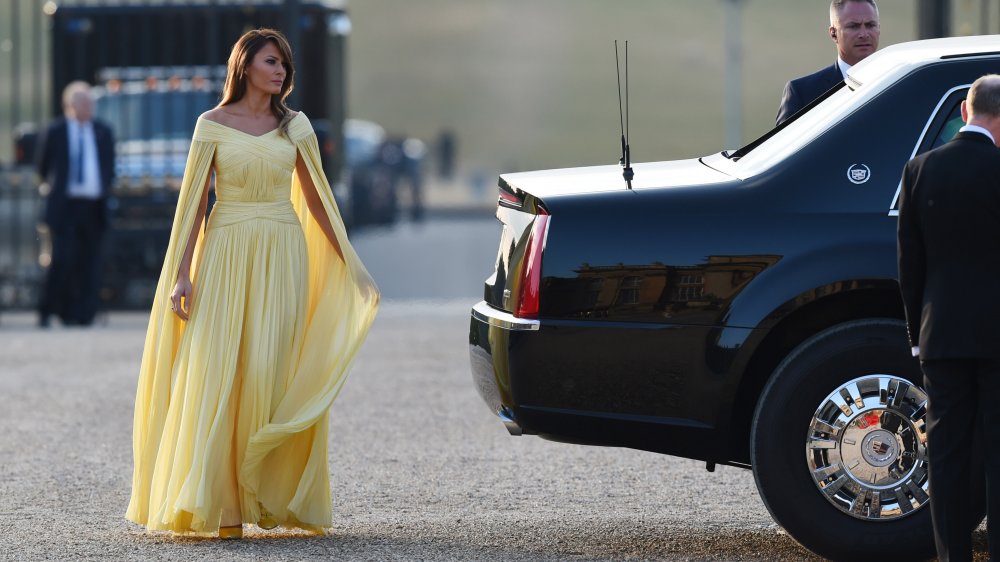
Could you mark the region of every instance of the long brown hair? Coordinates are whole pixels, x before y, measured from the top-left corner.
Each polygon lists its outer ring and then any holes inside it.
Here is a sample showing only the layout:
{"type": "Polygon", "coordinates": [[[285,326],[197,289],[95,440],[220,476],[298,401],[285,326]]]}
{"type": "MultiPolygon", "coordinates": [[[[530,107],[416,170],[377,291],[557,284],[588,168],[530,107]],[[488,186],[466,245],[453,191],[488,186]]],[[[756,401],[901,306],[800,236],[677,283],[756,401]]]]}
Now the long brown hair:
{"type": "Polygon", "coordinates": [[[286,73],[280,92],[271,96],[270,107],[279,124],[278,128],[282,134],[287,134],[290,111],[285,102],[294,87],[294,66],[292,60],[291,48],[285,36],[277,30],[264,28],[246,32],[233,46],[227,65],[227,74],[220,106],[225,106],[240,100],[247,92],[247,78],[246,69],[252,62],[255,55],[269,42],[273,43],[280,52],[286,73]]]}

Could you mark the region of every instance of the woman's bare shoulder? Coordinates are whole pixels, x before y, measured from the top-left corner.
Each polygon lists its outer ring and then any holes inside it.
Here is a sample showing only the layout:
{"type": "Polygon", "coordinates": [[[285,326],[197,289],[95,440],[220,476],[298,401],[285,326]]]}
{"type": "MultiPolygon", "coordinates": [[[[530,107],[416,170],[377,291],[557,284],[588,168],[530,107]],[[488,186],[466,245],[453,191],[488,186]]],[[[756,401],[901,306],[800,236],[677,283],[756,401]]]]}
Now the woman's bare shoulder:
{"type": "Polygon", "coordinates": [[[221,107],[217,107],[204,112],[199,117],[199,118],[225,125],[228,119],[228,115],[223,111],[221,107]]]}

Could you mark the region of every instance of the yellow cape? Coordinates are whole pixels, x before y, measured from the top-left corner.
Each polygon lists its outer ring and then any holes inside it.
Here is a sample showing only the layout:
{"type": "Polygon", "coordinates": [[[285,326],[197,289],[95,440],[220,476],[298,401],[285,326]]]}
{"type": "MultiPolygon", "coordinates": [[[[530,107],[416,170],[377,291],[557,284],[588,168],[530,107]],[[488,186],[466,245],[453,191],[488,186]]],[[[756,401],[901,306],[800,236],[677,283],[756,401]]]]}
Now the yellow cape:
{"type": "MultiPolygon", "coordinates": [[[[323,169],[316,136],[304,113],[290,120],[288,136],[304,160],[346,259],[342,262],[308,210],[298,175],[293,173],[291,199],[303,228],[309,257],[306,331],[299,361],[288,386],[269,423],[251,437],[239,475],[244,522],[259,519],[258,501],[289,524],[316,530],[332,525],[327,456],[327,412],[341,389],[347,373],[375,317],[380,297],[376,286],[351,245],[323,169]],[[309,449],[290,504],[269,506],[269,498],[256,496],[271,453],[298,440],[295,446],[309,449]]],[[[175,358],[186,324],[169,310],[169,300],[186,243],[213,164],[216,138],[199,126],[191,144],[167,250],[152,307],[141,365],[134,414],[133,441],[134,466],[132,494],[127,513],[129,520],[146,525],[149,517],[149,500],[155,463],[173,386],[175,358]]],[[[192,513],[190,530],[213,526],[192,513]]],[[[204,229],[200,229],[194,255],[197,261],[203,243],[204,229]]]]}

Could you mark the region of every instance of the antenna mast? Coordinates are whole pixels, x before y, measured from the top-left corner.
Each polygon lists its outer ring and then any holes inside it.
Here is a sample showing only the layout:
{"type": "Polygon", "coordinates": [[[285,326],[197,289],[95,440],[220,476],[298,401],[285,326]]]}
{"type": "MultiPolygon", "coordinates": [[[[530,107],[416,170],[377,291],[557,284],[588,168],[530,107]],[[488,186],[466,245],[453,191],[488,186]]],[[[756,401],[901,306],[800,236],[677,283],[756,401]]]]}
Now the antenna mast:
{"type": "Polygon", "coordinates": [[[618,85],[619,109],[621,133],[621,155],[619,163],[623,168],[623,176],[628,190],[632,190],[632,180],[634,176],[634,172],[630,164],[630,148],[628,136],[628,40],[625,41],[625,75],[626,81],[624,118],[622,112],[621,77],[619,62],[618,42],[615,39],[616,70],[618,85]]]}

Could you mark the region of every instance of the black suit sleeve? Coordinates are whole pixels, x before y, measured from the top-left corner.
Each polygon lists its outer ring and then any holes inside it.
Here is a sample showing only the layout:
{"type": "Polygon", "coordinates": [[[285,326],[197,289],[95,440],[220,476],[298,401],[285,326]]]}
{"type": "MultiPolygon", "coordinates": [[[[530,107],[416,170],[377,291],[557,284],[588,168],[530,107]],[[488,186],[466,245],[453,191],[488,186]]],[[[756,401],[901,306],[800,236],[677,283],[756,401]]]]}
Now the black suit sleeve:
{"type": "Polygon", "coordinates": [[[925,248],[912,191],[913,164],[912,160],[904,169],[900,194],[897,233],[898,276],[905,312],[908,333],[911,346],[918,346],[925,282],[925,248]]]}
{"type": "Polygon", "coordinates": [[[106,178],[108,189],[112,185],[115,175],[115,168],[114,164],[115,154],[115,146],[113,132],[111,128],[101,123],[102,132],[102,136],[104,140],[100,149],[100,163],[103,173],[102,175],[106,178]]]}
{"type": "Polygon", "coordinates": [[[776,125],[777,125],[789,118],[802,107],[801,98],[792,81],[789,81],[785,86],[776,119],[776,125]]]}
{"type": "Polygon", "coordinates": [[[38,146],[35,153],[35,161],[37,172],[43,181],[47,181],[51,169],[53,158],[52,128],[50,126],[41,134],[38,140],[38,146]]]}

